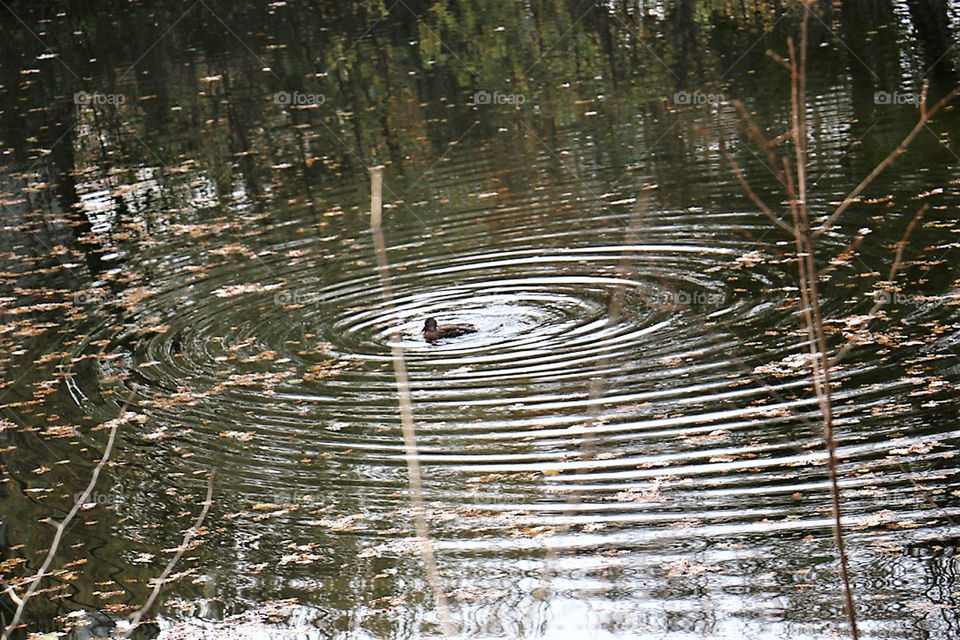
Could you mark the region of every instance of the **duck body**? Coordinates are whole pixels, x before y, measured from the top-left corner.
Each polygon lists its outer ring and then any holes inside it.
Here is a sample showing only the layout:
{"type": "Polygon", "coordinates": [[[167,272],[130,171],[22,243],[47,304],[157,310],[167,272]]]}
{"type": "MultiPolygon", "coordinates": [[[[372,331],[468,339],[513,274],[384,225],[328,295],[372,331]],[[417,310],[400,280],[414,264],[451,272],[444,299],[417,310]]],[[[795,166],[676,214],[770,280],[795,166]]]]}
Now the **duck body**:
{"type": "Polygon", "coordinates": [[[456,337],[466,334],[476,332],[476,328],[470,324],[458,324],[438,325],[434,318],[427,318],[424,325],[423,332],[424,339],[429,342],[433,342],[442,339],[456,337]]]}

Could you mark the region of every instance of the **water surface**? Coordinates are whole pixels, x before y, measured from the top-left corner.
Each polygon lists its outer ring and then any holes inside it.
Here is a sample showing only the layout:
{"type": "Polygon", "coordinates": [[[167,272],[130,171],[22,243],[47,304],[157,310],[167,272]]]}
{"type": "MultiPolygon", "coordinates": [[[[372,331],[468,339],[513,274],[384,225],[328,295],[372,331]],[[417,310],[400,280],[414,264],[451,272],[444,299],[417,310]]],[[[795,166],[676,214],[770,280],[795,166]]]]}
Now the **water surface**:
{"type": "MultiPolygon", "coordinates": [[[[410,375],[427,513],[459,637],[799,638],[846,633],[831,526],[825,454],[800,331],[794,241],[755,210],[718,150],[723,138],[759,194],[782,212],[785,198],[759,152],[740,131],[731,99],[741,99],[770,136],[789,126],[789,79],[765,51],[784,52],[799,16],[765,3],[735,9],[724,3],[518,5],[506,2],[373,5],[289,1],[256,7],[213,2],[172,10],[118,3],[115,12],[52,13],[16,2],[8,9],[0,94],[3,149],[2,323],[2,495],[7,581],[35,573],[52,535],[46,518],[62,518],[86,484],[125,396],[135,398],[89,507],[69,530],[50,579],[27,613],[36,630],[62,629],[81,612],[107,628],[141,604],[202,506],[209,469],[216,468],[215,499],[198,544],[183,557],[155,612],[164,637],[192,637],[226,619],[255,638],[259,619],[280,637],[413,638],[442,636],[416,544],[390,348],[396,335],[410,375]],[[384,304],[369,227],[367,166],[386,164],[385,230],[395,304],[384,304]],[[475,334],[429,344],[419,334],[429,316],[478,326],[475,334]]],[[[831,346],[858,343],[837,369],[836,408],[847,540],[864,637],[947,638],[957,634],[955,583],[958,332],[956,114],[947,110],[817,245],[831,346]],[[906,225],[924,202],[931,207],[910,239],[894,290],[883,285],[906,225]],[[867,228],[853,256],[844,251],[867,228]]],[[[902,139],[919,115],[909,100],[929,78],[933,97],[955,86],[957,8],[930,17],[902,3],[873,9],[818,6],[810,38],[811,209],[819,221],[902,139]]]]}

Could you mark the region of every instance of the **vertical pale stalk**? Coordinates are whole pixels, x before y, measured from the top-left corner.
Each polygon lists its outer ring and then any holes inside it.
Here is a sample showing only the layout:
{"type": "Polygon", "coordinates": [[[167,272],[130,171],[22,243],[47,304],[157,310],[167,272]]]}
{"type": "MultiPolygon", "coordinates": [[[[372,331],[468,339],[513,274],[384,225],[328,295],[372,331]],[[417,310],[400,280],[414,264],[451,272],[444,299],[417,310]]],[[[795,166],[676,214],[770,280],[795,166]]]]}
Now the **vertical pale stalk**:
{"type": "MultiPolygon", "coordinates": [[[[435,604],[444,636],[450,638],[454,636],[452,620],[448,604],[438,572],[433,543],[428,526],[423,498],[422,479],[413,414],[409,380],[399,329],[394,328],[390,336],[392,361],[396,381],[405,455],[415,531],[419,539],[421,555],[424,563],[427,580],[435,596],[435,604]]],[[[382,188],[383,166],[370,168],[371,182],[371,223],[382,295],[385,305],[389,308],[393,308],[393,295],[385,242],[382,227],[382,188]]]]}
{"type": "MultiPolygon", "coordinates": [[[[623,242],[623,250],[616,271],[616,277],[624,281],[630,280],[632,262],[639,229],[646,216],[649,206],[649,195],[647,191],[641,191],[638,195],[636,204],[628,221],[623,242]]],[[[606,378],[602,374],[592,377],[589,395],[591,402],[588,409],[590,426],[597,424],[601,414],[599,401],[606,393],[606,378]]],[[[606,328],[611,329],[619,323],[623,313],[623,304],[626,294],[626,284],[617,284],[612,291],[608,304],[606,328]]],[[[583,436],[581,443],[581,456],[584,460],[591,459],[594,454],[594,439],[588,430],[583,436]]],[[[601,355],[597,360],[597,367],[602,370],[609,366],[610,355],[601,355]]]]}

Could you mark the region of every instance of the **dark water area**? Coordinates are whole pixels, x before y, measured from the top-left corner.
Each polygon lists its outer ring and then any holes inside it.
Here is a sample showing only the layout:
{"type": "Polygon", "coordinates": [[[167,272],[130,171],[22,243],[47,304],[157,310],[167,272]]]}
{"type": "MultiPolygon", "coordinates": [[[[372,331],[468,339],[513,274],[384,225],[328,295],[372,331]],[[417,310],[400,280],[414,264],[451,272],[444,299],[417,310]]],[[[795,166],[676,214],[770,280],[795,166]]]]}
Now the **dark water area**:
{"type": "MultiPolygon", "coordinates": [[[[798,43],[801,10],[778,2],[272,2],[6,2],[0,9],[0,519],[0,577],[22,594],[100,458],[125,398],[133,399],[93,493],[73,522],[23,618],[30,631],[72,630],[71,639],[104,636],[143,604],[203,506],[210,469],[216,468],[211,509],[148,616],[157,620],[138,637],[440,638],[443,634],[415,537],[391,346],[401,345],[409,372],[427,516],[457,638],[815,638],[847,635],[821,425],[801,326],[795,242],[751,203],[720,149],[727,148],[760,198],[790,218],[784,189],[743,127],[735,99],[770,139],[790,128],[790,76],[768,51],[789,58],[788,37],[798,43]],[[384,304],[370,227],[369,166],[385,165],[384,226],[395,304],[384,304]],[[475,324],[477,332],[430,344],[420,333],[425,318],[475,324]]],[[[955,105],[941,111],[815,247],[830,350],[854,345],[835,368],[835,407],[845,531],[862,638],[960,638],[956,562],[960,492],[958,468],[960,122],[955,105]],[[907,227],[923,204],[929,207],[909,237],[893,286],[885,282],[907,227]]],[[[808,46],[809,206],[816,227],[918,122],[924,84],[931,104],[960,84],[960,4],[934,1],[814,3],[808,46]]],[[[17,605],[3,593],[0,614],[8,623],[17,605]]]]}

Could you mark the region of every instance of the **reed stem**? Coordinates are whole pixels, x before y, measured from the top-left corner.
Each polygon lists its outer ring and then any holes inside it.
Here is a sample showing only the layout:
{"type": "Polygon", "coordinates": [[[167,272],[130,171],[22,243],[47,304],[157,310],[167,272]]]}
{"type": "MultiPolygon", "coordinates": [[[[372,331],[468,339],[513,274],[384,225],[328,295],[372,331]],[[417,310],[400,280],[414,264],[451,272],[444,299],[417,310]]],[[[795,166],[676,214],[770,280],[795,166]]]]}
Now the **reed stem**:
{"type": "MultiPolygon", "coordinates": [[[[418,451],[409,380],[399,329],[395,327],[391,334],[391,356],[396,382],[405,455],[415,531],[419,539],[421,556],[424,563],[427,580],[435,596],[435,603],[444,637],[454,638],[454,630],[449,607],[437,567],[433,541],[430,533],[424,504],[421,469],[418,451]]],[[[377,166],[370,169],[371,181],[371,230],[373,235],[382,296],[387,308],[393,308],[394,302],[385,241],[382,229],[382,190],[383,166],[377,166]]]]}

